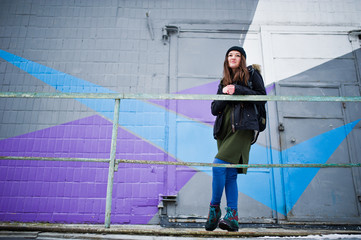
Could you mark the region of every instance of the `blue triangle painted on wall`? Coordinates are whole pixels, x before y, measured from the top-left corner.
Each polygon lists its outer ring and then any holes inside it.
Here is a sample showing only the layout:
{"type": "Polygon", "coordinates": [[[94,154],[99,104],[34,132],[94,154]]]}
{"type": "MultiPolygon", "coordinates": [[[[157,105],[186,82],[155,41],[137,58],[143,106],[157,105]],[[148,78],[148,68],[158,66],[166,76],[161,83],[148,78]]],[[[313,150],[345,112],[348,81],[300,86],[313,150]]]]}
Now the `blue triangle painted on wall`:
{"type": "MultiPolygon", "coordinates": [[[[273,168],[275,178],[283,175],[283,180],[287,186],[286,192],[283,186],[275,186],[276,190],[274,194],[277,199],[278,205],[275,204],[271,197],[272,193],[267,183],[271,181],[268,174],[262,174],[262,172],[252,173],[245,175],[240,175],[238,178],[239,191],[243,193],[284,215],[287,215],[289,211],[293,208],[296,203],[318,172],[320,168],[273,168]],[[287,203],[283,201],[284,197],[283,194],[286,194],[287,203]]],[[[274,158],[272,163],[280,163],[280,158],[286,159],[282,163],[287,164],[325,164],[331,156],[346,137],[360,120],[357,120],[350,123],[319,135],[305,141],[281,152],[276,150],[272,150],[274,158]]],[[[254,164],[261,163],[256,161],[265,153],[258,145],[255,150],[258,154],[251,156],[250,163],[254,164]]],[[[275,184],[279,184],[283,181],[275,181],[275,184]]]]}
{"type": "MultiPolygon", "coordinates": [[[[300,163],[304,164],[308,163],[325,164],[327,161],[360,120],[358,120],[345,125],[319,135],[283,151],[281,156],[284,156],[284,163],[300,163]]],[[[288,191],[286,191],[287,207],[287,213],[291,210],[307,187],[318,172],[320,168],[286,168],[282,171],[284,172],[284,178],[287,183],[288,191]]]]}

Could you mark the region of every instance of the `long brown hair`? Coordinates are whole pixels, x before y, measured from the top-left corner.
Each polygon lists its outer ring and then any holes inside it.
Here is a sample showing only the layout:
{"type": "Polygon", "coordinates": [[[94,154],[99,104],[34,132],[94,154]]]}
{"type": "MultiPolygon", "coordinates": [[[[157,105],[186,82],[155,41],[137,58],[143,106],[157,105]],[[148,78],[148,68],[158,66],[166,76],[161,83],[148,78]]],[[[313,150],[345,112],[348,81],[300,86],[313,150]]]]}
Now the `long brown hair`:
{"type": "Polygon", "coordinates": [[[228,62],[228,55],[226,55],[224,63],[224,68],[223,73],[222,84],[225,86],[239,81],[243,82],[247,87],[247,85],[249,78],[249,74],[246,63],[246,59],[241,53],[241,59],[239,68],[237,68],[235,72],[229,67],[228,62]]]}

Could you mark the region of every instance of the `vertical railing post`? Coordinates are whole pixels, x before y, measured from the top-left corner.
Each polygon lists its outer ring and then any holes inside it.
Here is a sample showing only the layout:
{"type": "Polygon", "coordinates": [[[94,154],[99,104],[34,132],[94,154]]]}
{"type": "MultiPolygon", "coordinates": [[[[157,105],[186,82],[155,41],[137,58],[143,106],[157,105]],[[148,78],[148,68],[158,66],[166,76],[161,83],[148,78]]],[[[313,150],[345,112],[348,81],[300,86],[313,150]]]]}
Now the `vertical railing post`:
{"type": "Polygon", "coordinates": [[[111,148],[108,177],[107,190],[106,202],[105,221],[105,227],[108,228],[110,227],[111,211],[112,199],[113,187],[113,183],[115,167],[116,149],[116,145],[118,133],[119,119],[119,115],[120,99],[115,99],[114,113],[112,133],[111,148]]]}

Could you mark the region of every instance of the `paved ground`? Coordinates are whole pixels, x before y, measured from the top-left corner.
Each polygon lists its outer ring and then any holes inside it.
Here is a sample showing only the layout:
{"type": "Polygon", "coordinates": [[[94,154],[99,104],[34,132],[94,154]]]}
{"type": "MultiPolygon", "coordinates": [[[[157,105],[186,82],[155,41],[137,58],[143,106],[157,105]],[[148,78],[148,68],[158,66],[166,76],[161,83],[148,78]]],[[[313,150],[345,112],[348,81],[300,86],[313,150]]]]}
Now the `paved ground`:
{"type": "MultiPolygon", "coordinates": [[[[0,231],[0,240],[26,240],[31,239],[44,240],[48,240],[55,239],[53,240],[74,239],[82,240],[105,239],[135,240],[197,240],[212,239],[233,240],[239,238],[231,238],[223,237],[219,238],[211,237],[183,237],[179,236],[175,237],[171,236],[150,236],[136,235],[114,234],[85,234],[63,233],[43,232],[45,233],[33,232],[4,232],[0,231]]],[[[295,240],[299,239],[306,240],[320,240],[318,239],[327,240],[343,239],[352,240],[357,240],[361,239],[361,235],[332,234],[327,235],[312,235],[300,237],[270,237],[266,236],[262,237],[251,237],[241,238],[243,239],[252,240],[250,239],[258,240],[262,239],[281,240],[295,240]]]]}
{"type": "Polygon", "coordinates": [[[318,229],[284,228],[241,228],[239,232],[229,232],[218,230],[212,232],[208,232],[203,229],[197,228],[163,228],[157,225],[114,225],[107,229],[102,225],[51,224],[21,223],[0,223],[0,240],[8,239],[13,240],[35,239],[39,240],[62,239],[111,239],[134,240],[186,240],[209,239],[218,239],[229,240],[238,238],[249,239],[270,239],[274,240],[315,239],[323,239],[327,240],[340,239],[361,239],[361,229],[353,230],[318,229]]]}

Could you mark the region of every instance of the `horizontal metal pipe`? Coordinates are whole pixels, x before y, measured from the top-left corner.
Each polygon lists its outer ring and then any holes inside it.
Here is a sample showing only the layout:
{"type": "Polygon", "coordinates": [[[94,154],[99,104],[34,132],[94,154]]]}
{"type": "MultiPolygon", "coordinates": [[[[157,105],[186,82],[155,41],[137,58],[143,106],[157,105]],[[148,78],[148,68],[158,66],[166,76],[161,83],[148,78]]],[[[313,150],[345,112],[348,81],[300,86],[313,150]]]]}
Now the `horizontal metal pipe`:
{"type": "Polygon", "coordinates": [[[29,157],[11,156],[0,156],[0,160],[28,160],[47,161],[72,161],[77,162],[75,161],[86,162],[108,162],[111,160],[107,159],[103,159],[87,158],[59,158],[41,157],[29,157]]]}
{"type": "Polygon", "coordinates": [[[144,164],[167,165],[171,165],[194,166],[216,167],[237,168],[344,168],[357,167],[361,167],[361,163],[353,164],[349,163],[339,164],[218,164],[208,163],[186,162],[175,162],[157,161],[135,160],[117,159],[117,163],[125,163],[144,164]]]}
{"type": "MultiPolygon", "coordinates": [[[[139,164],[162,165],[169,165],[192,166],[215,167],[238,168],[342,168],[361,167],[361,163],[350,163],[328,164],[217,164],[209,163],[187,162],[178,162],[156,161],[137,160],[121,159],[116,159],[116,164],[123,163],[139,164]]],[[[52,161],[70,161],[93,162],[108,162],[111,160],[107,159],[82,158],[60,158],[38,157],[28,157],[6,156],[0,156],[0,160],[29,160],[52,161]]]]}
{"type": "Polygon", "coordinates": [[[202,94],[152,94],[112,93],[49,93],[19,92],[0,92],[0,98],[53,98],[76,99],[137,99],[144,100],[148,99],[159,100],[167,100],[165,99],[174,100],[216,100],[239,101],[289,101],[312,102],[361,102],[361,97],[355,96],[346,97],[332,96],[285,96],[263,95],[220,95],[212,94],[214,95],[202,94]]]}

